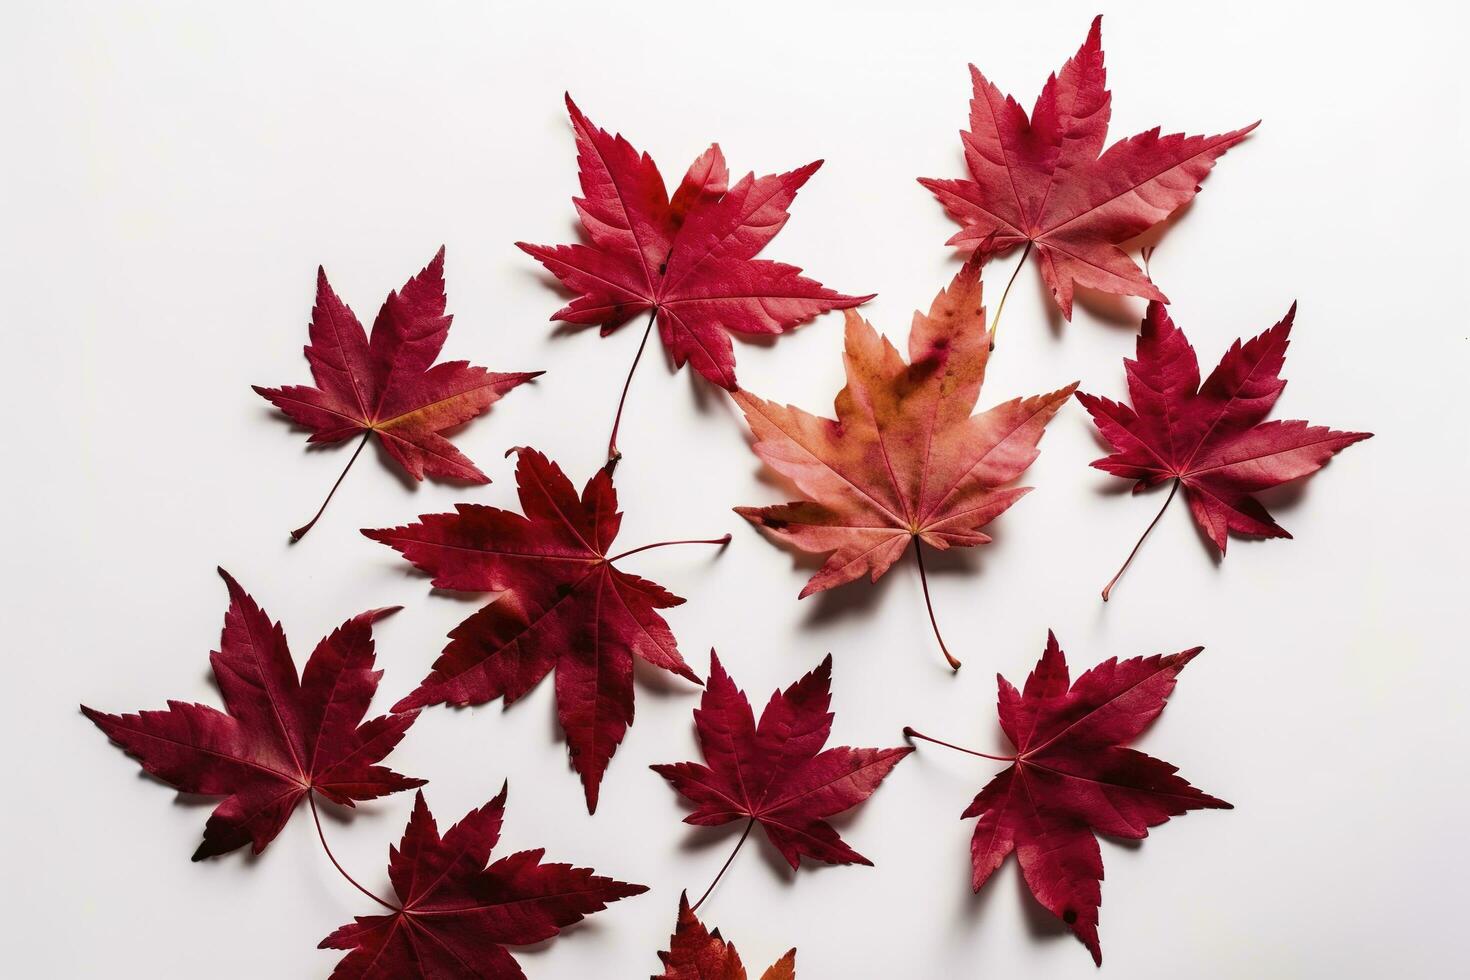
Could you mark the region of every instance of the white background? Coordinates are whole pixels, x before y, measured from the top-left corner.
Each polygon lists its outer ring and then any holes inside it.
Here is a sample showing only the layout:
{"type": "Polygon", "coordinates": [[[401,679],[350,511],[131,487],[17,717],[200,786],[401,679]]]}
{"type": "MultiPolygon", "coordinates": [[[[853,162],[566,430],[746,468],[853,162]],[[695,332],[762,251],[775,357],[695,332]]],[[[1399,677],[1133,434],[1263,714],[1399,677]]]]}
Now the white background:
{"type": "MultiPolygon", "coordinates": [[[[557,336],[547,317],[564,299],[512,241],[573,241],[574,146],[560,98],[569,88],[592,118],[652,153],[670,182],[714,138],[740,174],[827,159],[768,252],[847,292],[878,291],[866,314],[895,340],[956,268],[942,243],[954,228],[914,177],[959,175],[971,60],[1026,105],[1085,36],[1093,4],[799,4],[7,4],[0,39],[6,436],[3,690],[6,971],[14,977],[324,977],[336,959],[314,943],[369,905],[330,869],[303,810],[262,857],[189,862],[208,810],[147,779],[76,712],[80,701],[115,712],[216,696],[205,675],[227,599],[213,568],[225,565],[284,623],[299,661],[341,619],[378,604],[407,606],[378,629],[384,707],[410,690],[476,598],[437,595],[395,555],[356,533],[470,500],[515,507],[508,445],[543,447],[580,483],[596,467],[638,330],[557,336]],[[496,481],[487,488],[407,484],[367,452],[310,538],[288,548],[285,531],[308,518],[352,448],[313,452],[248,386],[306,382],[305,334],[317,264],[364,319],[444,242],[453,325],[445,354],[502,370],[547,369],[456,438],[496,481]]],[[[1174,819],[1136,848],[1105,841],[1101,937],[1114,976],[1439,976],[1465,966],[1465,457],[1463,26],[1446,3],[1350,8],[1271,2],[1121,4],[1104,21],[1115,139],[1151,126],[1215,133],[1263,117],[1260,131],[1227,155],[1152,265],[1208,370],[1233,338],[1256,334],[1301,300],[1278,416],[1376,432],[1307,483],[1267,498],[1295,541],[1237,542],[1217,565],[1177,500],[1106,608],[1097,594],[1158,506],[1085,465],[1100,453],[1080,406],[1062,410],[1024,482],[1039,488],[993,526],[994,545],[934,564],[938,614],[966,668],[952,677],[933,646],[913,563],[818,599],[795,600],[812,566],[769,544],[728,509],[787,498],[761,475],[727,399],[650,351],[632,387],[617,481],[627,516],[619,545],[734,532],[729,550],[663,549],[625,563],[690,599],[667,618],[700,673],[713,644],[757,701],[834,653],[837,744],[898,745],[903,724],[997,751],[993,672],[1021,680],[1054,626],[1076,670],[1102,659],[1207,645],[1143,746],[1238,808],[1174,819]]],[[[795,944],[802,978],[1094,976],[1086,951],[1032,903],[1012,862],[972,897],[963,807],[996,766],[925,745],[840,830],[877,867],[786,870],[764,842],[745,850],[705,909],[756,970],[795,944]]],[[[647,977],[672,926],[679,889],[702,890],[739,832],[693,832],[651,762],[698,758],[689,720],[696,689],[642,671],[633,725],[589,819],[555,724],[549,681],[512,709],[427,710],[390,762],[430,781],[430,804],[446,823],[511,781],[504,851],[533,846],[652,888],[519,957],[531,978],[647,977]]],[[[1015,288],[981,406],[1068,383],[1117,396],[1142,304],[1086,297],[1071,324],[1057,322],[1030,267],[1015,288]]],[[[738,345],[740,379],[755,392],[825,413],[842,379],[838,314],[764,347],[738,345]]],[[[377,889],[412,802],[404,793],[328,825],[343,863],[377,889]]],[[[1013,259],[986,269],[992,306],[1013,259]]]]}

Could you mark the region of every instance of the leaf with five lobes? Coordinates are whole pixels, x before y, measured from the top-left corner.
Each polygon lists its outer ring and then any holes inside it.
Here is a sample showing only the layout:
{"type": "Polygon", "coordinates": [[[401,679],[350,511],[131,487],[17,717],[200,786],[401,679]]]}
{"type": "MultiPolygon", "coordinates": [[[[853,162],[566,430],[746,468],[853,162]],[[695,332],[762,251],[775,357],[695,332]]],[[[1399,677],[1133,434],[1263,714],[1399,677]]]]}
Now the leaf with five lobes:
{"type": "Polygon", "coordinates": [[[1158,127],[1104,148],[1111,111],[1111,94],[1107,88],[1098,16],[1079,52],[1048,80],[1030,115],[971,65],[974,94],[970,104],[970,129],[960,133],[970,179],[919,179],[962,227],[947,243],[988,256],[1022,245],[1036,252],[1044,282],[1065,317],[1071,319],[1074,284],[1110,293],[1168,301],[1120,246],[1146,232],[1192,199],[1217,159],[1251,132],[1259,123],[1217,136],[1160,135],[1158,127]]]}
{"type": "MultiPolygon", "coordinates": [[[[657,322],[661,341],[678,368],[686,362],[711,382],[732,391],[737,388],[734,352],[728,332],[752,335],[778,335],[826,311],[856,306],[872,297],[839,294],[800,274],[798,267],[755,257],[785,225],[795,194],[821,165],[821,160],[787,173],[756,177],[752,172],[732,184],[720,146],[712,145],[692,165],[671,197],[653,160],[619,135],[612,135],[594,125],[567,96],[566,101],[576,136],[582,197],[573,199],[589,244],[546,246],[517,243],[578,296],[551,317],[571,324],[600,325],[605,336],[639,313],[650,312],[648,330],[657,322]]],[[[608,457],[618,458],[615,424],[608,457]]]]}
{"type": "Polygon", "coordinates": [[[762,827],[770,841],[795,870],[804,856],[830,864],[872,864],[843,841],[826,819],[865,802],[898,763],[913,750],[908,747],[882,749],[838,747],[824,749],[835,717],[830,710],[831,656],[785,691],[773,693],[757,724],[745,693],[738,689],[712,651],[710,675],[694,719],[706,764],[687,762],[651,766],[695,807],[684,822],[700,826],[717,826],[743,819],[762,827]]]}
{"type": "MultiPolygon", "coordinates": [[[[555,668],[557,710],[574,766],[583,782],[589,812],[595,811],[601,778],[633,718],[633,657],[698,683],[698,678],[680,655],[673,635],[657,611],[684,602],[658,585],[618,569],[613,563],[630,553],[607,555],[622,520],[609,470],[599,469],[579,496],[560,468],[538,451],[518,448],[517,480],[523,515],[483,505],[459,504],[453,514],[423,515],[417,524],[362,533],[393,548],[433,578],[433,587],[460,591],[504,593],[451,631],[451,641],[418,688],[394,707],[399,711],[437,704],[470,705],[503,698],[507,704],[517,701],[555,668]]],[[[727,544],[726,538],[696,543],[727,544]]]]}
{"type": "MultiPolygon", "coordinates": [[[[679,914],[675,933],[671,937],[669,951],[659,953],[665,971],[651,980],[747,980],[747,973],[734,945],[723,940],[718,929],[709,931],[690,908],[686,895],[681,894],[679,914]]],[[[761,980],[795,980],[795,951],[794,947],[761,975],[761,980]]]]}
{"type": "Polygon", "coordinates": [[[389,874],[399,905],[388,914],[360,916],[322,940],[318,948],[348,950],[331,975],[331,980],[375,980],[398,977],[425,980],[524,980],[524,974],[505,946],[540,943],[615,901],[645,892],[647,887],[602,877],[589,869],[542,862],[543,849],[518,852],[486,866],[501,831],[506,792],[503,788],[499,795],[441,834],[420,791],[400,845],[389,852],[389,874]]]}
{"type": "MultiPolygon", "coordinates": [[[[304,349],[317,387],[253,388],[297,423],[311,429],[310,443],[335,443],[361,433],[364,442],[375,432],[385,450],[416,481],[429,475],[482,484],[490,480],[442,434],[480,415],[509,391],[543,372],[493,373],[462,360],[433,364],[446,341],[452,318],[447,314],[443,273],[444,251],[442,247],[427,267],[397,291],[389,294],[368,335],[350,308],[333,291],[322,268],[318,270],[317,297],[310,328],[310,342],[304,349]]],[[[303,536],[321,515],[320,510],[310,523],[292,533],[293,540],[303,536]]]]}
{"type": "Polygon", "coordinates": [[[383,672],[374,669],[373,623],[398,607],[368,611],[349,620],[317,645],[299,678],[283,632],[230,575],[220,569],[231,598],[218,652],[211,653],[211,666],[227,712],[199,704],[171,701],[167,710],[114,716],[83,706],[82,711],[114,742],[137,759],[146,772],[182,792],[225,797],[209,818],[194,860],[225,853],[249,843],[258,854],[277,836],[301,800],[313,791],[342,806],[423,785],[423,780],[402,776],[378,764],[398,744],[418,712],[394,713],[363,721],[383,672]]]}
{"type": "MultiPolygon", "coordinates": [[[[963,814],[963,818],[979,817],[972,839],[972,887],[978,891],[1014,850],[1025,882],[1038,901],[1077,935],[1101,965],[1097,932],[1102,860],[1095,833],[1134,840],[1147,837],[1149,829],[1188,811],[1203,808],[1231,809],[1231,805],[1201,792],[1177,775],[1176,767],[1124,746],[1141,734],[1161,712],[1181,670],[1203,649],[1198,647],[1177,654],[1104,661],[1070,683],[1066,659],[1050,632],[1046,651],[1020,691],[998,675],[1000,724],[1017,755],[998,759],[1012,764],[990,780],[963,814]]],[[[905,735],[937,742],[908,728],[905,735]]],[[[997,757],[959,749],[988,759],[997,757]]]]}
{"type": "MultiPolygon", "coordinates": [[[[1162,303],[1150,303],[1138,338],[1136,360],[1124,359],[1132,406],[1079,392],[1077,396],[1114,452],[1091,465],[1119,478],[1135,480],[1134,494],[1172,480],[1165,508],[1181,485],[1196,522],[1223,557],[1229,534],[1290,538],[1252,494],[1312,474],[1346,446],[1371,437],[1371,433],[1342,432],[1300,421],[1263,421],[1287,384],[1280,377],[1295,315],[1295,304],[1281,321],[1249,342],[1236,341],[1202,385],[1195,352],[1162,303]]],[[[1138,550],[1138,545],[1103,593],[1104,601],[1138,550]]]]}
{"type": "MultiPolygon", "coordinates": [[[[850,310],[846,315],[845,387],[836,395],[834,420],[769,402],[740,389],[734,395],[755,437],[754,451],[771,468],[791,480],[810,499],[774,506],[736,508],[746,519],[806,552],[830,552],[824,566],[805,584],[801,598],[867,576],[876,582],[912,545],[923,573],[921,543],[941,550],[985,544],[992,539],[980,530],[1031,489],[1006,487],[1033,463],[1046,425],[1075,389],[1075,384],[1045,395],[1013,399],[972,417],[990,357],[978,264],[972,259],[934,301],[928,314],[915,313],[909,339],[909,362],[865,320],[850,310]]],[[[938,639],[952,667],[960,666],[938,639]]]]}

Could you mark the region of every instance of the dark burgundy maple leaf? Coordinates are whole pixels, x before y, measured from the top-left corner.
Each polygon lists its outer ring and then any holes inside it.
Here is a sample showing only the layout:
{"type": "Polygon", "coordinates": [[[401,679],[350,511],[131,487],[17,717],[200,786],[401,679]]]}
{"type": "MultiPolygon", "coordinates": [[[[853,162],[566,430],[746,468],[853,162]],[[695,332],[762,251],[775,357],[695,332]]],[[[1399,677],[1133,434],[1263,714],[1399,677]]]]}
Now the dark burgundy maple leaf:
{"type": "MultiPolygon", "coordinates": [[[[826,819],[863,803],[912,748],[825,748],[835,715],[830,711],[831,656],[783,692],[774,692],[757,725],[747,695],[737,688],[712,650],[710,676],[693,719],[706,764],[687,762],[650,766],[695,807],[684,822],[701,826],[717,826],[740,820],[748,821],[735,853],[757,823],[794,870],[803,856],[831,864],[872,864],[845,843],[826,819]]],[[[697,910],[715,883],[694,906],[697,910]]]]}
{"type": "MultiPolygon", "coordinates": [[[[653,160],[619,135],[611,135],[594,125],[567,96],[566,101],[576,135],[582,197],[573,199],[589,244],[550,246],[516,243],[579,296],[551,317],[572,324],[600,325],[604,336],[644,311],[651,311],[639,355],[656,320],[663,344],[678,368],[688,361],[706,379],[733,392],[736,387],[734,351],[727,331],[752,335],[780,334],[828,310],[855,306],[873,297],[842,295],[800,275],[800,268],[755,257],[783,228],[796,193],[822,164],[820,160],[788,173],[757,177],[751,172],[732,185],[720,146],[714,144],[695,161],[671,197],[653,160]]],[[[616,420],[609,446],[609,460],[618,459],[616,420]]]]}
{"type": "Polygon", "coordinates": [[[315,793],[344,806],[425,784],[377,765],[399,742],[418,714],[414,710],[363,720],[383,672],[374,669],[373,623],[398,607],[368,611],[349,620],[317,645],[299,678],[283,631],[228,574],[220,570],[231,597],[218,652],[211,654],[211,666],[227,712],[199,704],[169,700],[167,710],[113,716],[82,705],[81,711],[153,776],[182,792],[225,797],[209,818],[194,860],[225,853],[249,842],[258,854],[276,837],[302,799],[315,793]]]}
{"type": "Polygon", "coordinates": [[[1223,557],[1229,534],[1291,538],[1252,494],[1312,474],[1346,446],[1371,437],[1371,433],[1338,431],[1296,420],[1263,421],[1287,384],[1280,377],[1296,309],[1294,304],[1281,321],[1249,342],[1236,341],[1202,385],[1195,351],[1162,304],[1150,302],[1138,340],[1136,360],[1124,359],[1132,407],[1090,394],[1076,393],[1114,453],[1090,464],[1112,475],[1135,481],[1134,494],[1171,480],[1171,490],[1160,511],[1102,594],[1104,601],[1181,485],[1196,522],[1223,557]]]}
{"type": "Polygon", "coordinates": [[[422,515],[418,524],[362,533],[393,548],[420,569],[431,574],[435,588],[504,594],[457,626],[428,677],[394,709],[406,710],[434,704],[470,705],[503,698],[508,705],[523,696],[555,668],[558,715],[568,743],[572,765],[582,777],[589,811],[595,811],[601,779],[633,716],[633,657],[699,683],[698,678],[680,655],[668,625],[656,611],[684,602],[658,585],[617,569],[614,562],[635,552],[674,543],[726,544],[730,537],[698,542],[665,542],[608,556],[622,520],[610,472],[600,468],[579,496],[561,469],[538,451],[518,448],[517,482],[524,515],[483,505],[459,504],[453,514],[422,515]]]}
{"type": "Polygon", "coordinates": [[[947,243],[991,256],[1025,244],[1021,262],[1035,250],[1047,288],[1066,318],[1071,318],[1074,286],[1168,301],[1120,246],[1158,224],[1193,198],[1217,159],[1251,132],[1259,123],[1217,136],[1160,135],[1158,127],[1104,148],[1111,111],[1098,16],[1079,52],[1047,81],[1030,114],[970,65],[974,93],[970,105],[970,129],[960,133],[970,179],[919,179],[962,227],[947,243]]]}
{"type": "MultiPolygon", "coordinates": [[[[709,931],[691,909],[686,894],[681,894],[679,914],[675,933],[671,937],[669,951],[659,953],[665,971],[651,980],[746,980],[747,973],[734,945],[723,940],[718,929],[709,931]]],[[[795,980],[795,951],[794,947],[761,975],[761,980],[795,980]]]]}
{"type": "Polygon", "coordinates": [[[389,850],[389,874],[398,903],[394,904],[367,893],[390,911],[386,914],[359,916],[321,941],[319,948],[348,950],[331,975],[332,980],[368,980],[372,978],[418,978],[434,980],[524,980],[524,974],[505,946],[538,943],[556,936],[561,929],[606,908],[608,904],[647,891],[644,885],[623,883],[568,864],[543,863],[544,849],[517,852],[486,866],[501,831],[506,792],[503,788],[499,795],[441,834],[420,791],[400,845],[389,850]]]}
{"type": "Polygon", "coordinates": [[[1011,765],[988,782],[963,814],[963,818],[980,817],[972,839],[973,888],[977,891],[1014,850],[1025,882],[1037,900],[1077,935],[1101,964],[1097,930],[1103,868],[1096,833],[1133,840],[1147,837],[1149,829],[1188,811],[1203,808],[1231,809],[1231,805],[1202,792],[1177,775],[1177,767],[1125,747],[1159,715],[1175,686],[1178,673],[1203,649],[1198,647],[1177,654],[1104,661],[1071,683],[1065,657],[1051,632],[1045,652],[1020,692],[998,674],[1000,726],[1017,750],[1015,756],[1001,757],[962,748],[905,728],[905,735],[1011,765]]]}
{"type": "MultiPolygon", "coordinates": [[[[317,387],[253,388],[297,423],[311,429],[310,443],[335,443],[361,433],[362,441],[344,469],[343,477],[373,432],[389,455],[416,481],[427,475],[483,484],[491,481],[442,434],[484,412],[507,392],[543,372],[494,373],[460,360],[434,364],[446,340],[452,319],[447,313],[443,273],[444,251],[442,246],[428,266],[385,300],[369,336],[349,307],[338,298],[322,269],[318,268],[317,296],[310,328],[310,342],[304,349],[317,387]]],[[[340,475],[317,514],[291,536],[297,540],[313,527],[342,479],[340,475]]]]}

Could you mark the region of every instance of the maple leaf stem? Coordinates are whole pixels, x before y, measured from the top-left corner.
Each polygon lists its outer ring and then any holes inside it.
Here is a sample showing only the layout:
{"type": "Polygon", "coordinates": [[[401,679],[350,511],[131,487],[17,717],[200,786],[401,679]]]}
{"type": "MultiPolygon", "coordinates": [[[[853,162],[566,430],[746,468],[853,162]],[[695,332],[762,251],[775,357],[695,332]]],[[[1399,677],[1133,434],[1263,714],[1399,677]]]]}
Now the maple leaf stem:
{"type": "Polygon", "coordinates": [[[934,634],[942,652],[952,670],[958,671],[962,664],[949,651],[940,632],[930,595],[920,538],[916,534],[913,539],[915,553],[919,570],[926,606],[934,634]]]}
{"type": "Polygon", "coordinates": [[[321,517],[330,501],[372,434],[372,430],[368,430],[363,433],[363,438],[324,500],[319,509],[309,522],[291,532],[290,537],[293,542],[298,541],[308,533],[321,517]]]}
{"type": "Polygon", "coordinates": [[[688,539],[659,542],[646,545],[623,552],[607,559],[609,563],[614,562],[631,555],[648,550],[675,545],[694,544],[706,544],[723,546],[728,545],[732,539],[732,535],[728,533],[718,539],[688,539]]]}
{"type": "Polygon", "coordinates": [[[690,912],[696,912],[709,896],[743,846],[755,823],[753,817],[748,822],[738,842],[714,879],[699,899],[691,908],[690,912]]]}
{"type": "Polygon", "coordinates": [[[379,904],[394,912],[402,911],[399,907],[384,900],[366,888],[349,875],[335,857],[326,840],[316,804],[314,791],[308,791],[307,796],[312,814],[320,840],[326,854],[338,872],[359,891],[379,904]]]}
{"type": "Polygon", "coordinates": [[[607,455],[607,466],[612,469],[623,456],[616,444],[622,414],[632,379],[645,348],[658,313],[656,305],[652,310],[634,359],[629,369],[620,397],[609,441],[607,455]]]}
{"type": "Polygon", "coordinates": [[[1144,541],[1162,517],[1177,491],[1181,481],[1175,478],[1170,491],[1158,513],[1145,530],[1123,564],[1118,571],[1103,589],[1101,595],[1104,602],[1108,602],[1111,592],[1140,549],[1144,541]]]}
{"type": "Polygon", "coordinates": [[[1006,757],[984,753],[957,745],[922,734],[907,725],[903,730],[903,735],[909,739],[918,739],[927,741],[958,751],[991,760],[1003,762],[1016,762],[1016,757],[1006,757]]]}
{"type": "Polygon", "coordinates": [[[990,331],[990,344],[989,348],[992,352],[995,348],[995,337],[1004,307],[1010,291],[1033,246],[1033,242],[1028,241],[1014,270],[1004,289],[993,319],[990,331]]]}

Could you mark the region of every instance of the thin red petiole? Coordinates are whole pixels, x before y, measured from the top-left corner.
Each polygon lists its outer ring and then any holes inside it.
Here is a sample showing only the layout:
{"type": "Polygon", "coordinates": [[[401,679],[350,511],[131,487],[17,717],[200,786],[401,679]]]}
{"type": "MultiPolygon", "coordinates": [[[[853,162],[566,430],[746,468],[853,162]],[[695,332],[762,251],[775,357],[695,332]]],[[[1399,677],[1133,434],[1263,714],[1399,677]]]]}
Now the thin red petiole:
{"type": "Polygon", "coordinates": [[[612,468],[622,456],[616,445],[622,414],[632,379],[645,348],[658,313],[658,308],[654,306],[638,348],[625,380],[618,405],[609,441],[607,455],[607,467],[612,468]]]}
{"type": "Polygon", "coordinates": [[[748,821],[746,827],[735,847],[720,870],[704,893],[691,908],[691,912],[696,912],[708,897],[731,864],[745,842],[755,823],[754,817],[748,821]]]}
{"type": "Polygon", "coordinates": [[[1107,584],[1101,593],[1103,601],[1107,602],[1113,589],[1140,549],[1144,541],[1159,521],[1172,500],[1180,484],[1180,480],[1175,479],[1170,491],[1158,513],[1145,530],[1119,570],[1107,584]]]}
{"type": "Polygon", "coordinates": [[[927,609],[933,631],[943,654],[952,670],[957,671],[962,665],[948,650],[938,626],[929,591],[920,538],[916,534],[913,539],[915,553],[917,561],[927,609]]]}
{"type": "Polygon", "coordinates": [[[995,313],[990,330],[990,351],[995,350],[995,337],[1004,307],[1010,291],[1034,244],[1028,240],[1020,258],[1003,292],[995,313]]]}
{"type": "Polygon", "coordinates": [[[732,535],[728,533],[720,538],[714,539],[691,539],[666,541],[646,545],[626,551],[606,559],[610,563],[640,552],[668,546],[690,544],[704,544],[724,546],[729,544],[732,539],[732,535]]]}
{"type": "Polygon", "coordinates": [[[958,751],[991,760],[1003,762],[1017,762],[1016,756],[1006,757],[989,754],[970,749],[928,736],[918,732],[907,725],[903,730],[903,735],[909,739],[919,739],[927,741],[958,751]]]}
{"type": "Polygon", "coordinates": [[[372,430],[368,430],[363,433],[363,437],[356,449],[324,500],[319,509],[309,522],[291,532],[290,536],[292,541],[298,541],[308,533],[321,517],[328,504],[372,434],[372,430]]]}
{"type": "Polygon", "coordinates": [[[315,793],[309,790],[307,796],[312,814],[321,843],[329,859],[339,873],[351,884],[362,893],[384,907],[395,912],[402,911],[399,907],[384,900],[360,884],[345,871],[333,854],[326,841],[315,801],[315,793]]]}

